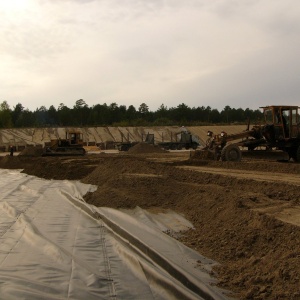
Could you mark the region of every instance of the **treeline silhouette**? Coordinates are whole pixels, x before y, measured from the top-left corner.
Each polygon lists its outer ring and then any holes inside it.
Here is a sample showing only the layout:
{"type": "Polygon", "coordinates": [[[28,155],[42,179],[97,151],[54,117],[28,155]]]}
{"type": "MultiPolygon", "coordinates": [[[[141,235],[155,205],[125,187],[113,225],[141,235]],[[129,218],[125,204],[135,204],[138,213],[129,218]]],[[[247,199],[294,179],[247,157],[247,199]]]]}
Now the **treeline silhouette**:
{"type": "Polygon", "coordinates": [[[255,122],[262,119],[262,112],[258,110],[244,109],[240,108],[236,109],[226,105],[222,112],[209,106],[205,107],[204,106],[191,108],[183,103],[175,107],[168,108],[163,104],[155,111],[150,111],[147,103],[142,103],[137,109],[132,105],[126,106],[115,103],[107,104],[97,104],[89,107],[83,99],[77,100],[71,109],[62,103],[56,108],[52,104],[48,109],[43,105],[34,111],[26,110],[20,102],[11,109],[6,100],[0,104],[0,128],[45,127],[55,127],[76,126],[80,127],[97,126],[170,126],[174,125],[185,126],[194,126],[212,124],[244,124],[249,119],[255,122]]]}

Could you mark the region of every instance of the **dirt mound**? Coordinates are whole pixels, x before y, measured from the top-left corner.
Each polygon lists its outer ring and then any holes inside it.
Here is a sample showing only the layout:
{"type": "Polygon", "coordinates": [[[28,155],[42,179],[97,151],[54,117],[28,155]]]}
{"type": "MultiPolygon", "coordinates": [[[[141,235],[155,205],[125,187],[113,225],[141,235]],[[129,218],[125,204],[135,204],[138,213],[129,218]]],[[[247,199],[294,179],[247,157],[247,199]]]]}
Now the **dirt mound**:
{"type": "Polygon", "coordinates": [[[163,153],[166,151],[162,149],[159,146],[146,143],[138,143],[129,149],[128,152],[132,154],[147,153],[163,153]]]}
{"type": "MultiPolygon", "coordinates": [[[[255,211],[255,207],[262,204],[273,205],[275,201],[280,205],[295,204],[300,198],[300,192],[297,187],[274,183],[264,183],[257,189],[258,182],[251,180],[243,180],[222,176],[182,170],[169,165],[153,163],[132,157],[116,159],[107,157],[102,164],[83,180],[89,183],[97,184],[99,187],[97,191],[86,196],[86,201],[97,206],[106,206],[120,208],[133,208],[137,206],[144,208],[156,207],[165,208],[170,208],[185,215],[193,224],[196,228],[179,238],[187,245],[205,255],[221,263],[215,271],[223,287],[236,292],[236,298],[241,299],[299,299],[298,285],[300,257],[296,253],[300,246],[300,228],[284,223],[268,215],[255,211]]],[[[254,169],[256,165],[251,163],[250,167],[254,169]]]]}
{"type": "Polygon", "coordinates": [[[194,151],[190,158],[191,160],[196,159],[213,160],[214,158],[214,153],[211,152],[207,150],[198,150],[194,151]]]}
{"type": "Polygon", "coordinates": [[[18,156],[12,156],[8,155],[0,158],[0,168],[9,169],[22,169],[23,167],[23,166],[20,162],[20,160],[18,156]]]}
{"type": "Polygon", "coordinates": [[[23,151],[18,154],[21,156],[28,156],[35,157],[42,156],[44,150],[42,149],[44,148],[38,147],[26,147],[23,151]]]}
{"type": "Polygon", "coordinates": [[[123,157],[113,156],[102,157],[98,162],[97,167],[87,176],[82,181],[93,184],[100,185],[106,182],[116,182],[123,179],[129,174],[154,174],[159,175],[162,171],[161,167],[159,167],[156,163],[152,162],[144,161],[143,159],[128,157],[130,156],[123,157]]]}

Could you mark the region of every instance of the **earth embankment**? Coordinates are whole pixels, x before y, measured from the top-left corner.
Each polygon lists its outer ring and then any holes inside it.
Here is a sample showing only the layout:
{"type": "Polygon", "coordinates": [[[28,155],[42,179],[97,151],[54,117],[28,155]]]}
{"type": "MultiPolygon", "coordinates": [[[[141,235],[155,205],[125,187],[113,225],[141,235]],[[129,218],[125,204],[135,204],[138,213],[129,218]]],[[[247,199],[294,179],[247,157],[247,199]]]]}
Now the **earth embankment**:
{"type": "MultiPolygon", "coordinates": [[[[96,145],[103,149],[108,149],[114,146],[114,143],[121,142],[140,142],[145,141],[147,133],[153,134],[155,143],[166,141],[176,141],[176,136],[183,128],[179,126],[152,126],[150,127],[86,127],[82,128],[76,127],[62,127],[40,128],[0,129],[0,150],[4,151],[8,151],[10,145],[14,146],[17,150],[22,150],[26,147],[31,146],[44,146],[52,140],[61,139],[66,139],[66,131],[74,131],[82,133],[82,139],[85,146],[91,146],[96,145]]],[[[224,130],[229,134],[241,132],[246,129],[246,125],[238,125],[216,126],[213,125],[209,126],[200,126],[186,127],[191,133],[199,137],[200,142],[203,146],[207,138],[207,131],[210,130],[217,134],[224,130]]]]}

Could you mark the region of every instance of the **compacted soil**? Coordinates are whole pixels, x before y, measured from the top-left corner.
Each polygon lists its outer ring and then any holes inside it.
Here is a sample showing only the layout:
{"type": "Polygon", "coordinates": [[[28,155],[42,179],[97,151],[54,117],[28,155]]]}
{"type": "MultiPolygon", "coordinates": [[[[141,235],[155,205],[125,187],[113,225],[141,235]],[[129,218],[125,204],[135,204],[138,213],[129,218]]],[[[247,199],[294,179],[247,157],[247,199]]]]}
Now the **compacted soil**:
{"type": "Polygon", "coordinates": [[[194,157],[192,152],[185,151],[177,152],[147,151],[139,147],[125,154],[89,154],[82,157],[64,157],[8,156],[0,158],[0,167],[22,169],[25,173],[48,179],[62,179],[77,180],[98,186],[97,191],[84,196],[87,202],[96,206],[107,206],[115,208],[133,208],[137,206],[145,209],[158,210],[171,209],[183,215],[193,224],[194,228],[182,233],[178,238],[183,243],[219,263],[213,270],[213,274],[219,279],[219,286],[234,293],[229,296],[238,299],[300,299],[300,164],[261,160],[251,160],[235,163],[211,161],[194,157]]]}

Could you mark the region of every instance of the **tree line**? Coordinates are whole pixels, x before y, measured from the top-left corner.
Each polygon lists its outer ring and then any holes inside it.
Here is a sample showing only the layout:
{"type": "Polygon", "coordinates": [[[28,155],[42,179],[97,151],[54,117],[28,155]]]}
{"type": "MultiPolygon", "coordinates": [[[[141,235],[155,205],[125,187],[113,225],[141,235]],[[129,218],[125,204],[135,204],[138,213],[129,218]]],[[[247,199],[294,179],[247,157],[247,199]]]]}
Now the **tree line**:
{"type": "Polygon", "coordinates": [[[190,107],[183,103],[175,107],[168,108],[163,104],[155,111],[150,111],[147,103],[142,103],[137,109],[132,105],[127,106],[118,104],[114,102],[110,104],[97,104],[89,107],[83,99],[77,100],[71,109],[62,103],[56,108],[52,104],[48,109],[43,105],[32,112],[19,103],[11,109],[7,101],[0,102],[0,128],[48,127],[64,127],[68,126],[85,127],[108,126],[193,126],[213,124],[234,124],[232,123],[245,124],[248,118],[253,122],[257,122],[262,119],[262,112],[258,110],[245,109],[239,108],[237,109],[227,106],[222,110],[213,109],[209,106],[190,107]]]}

